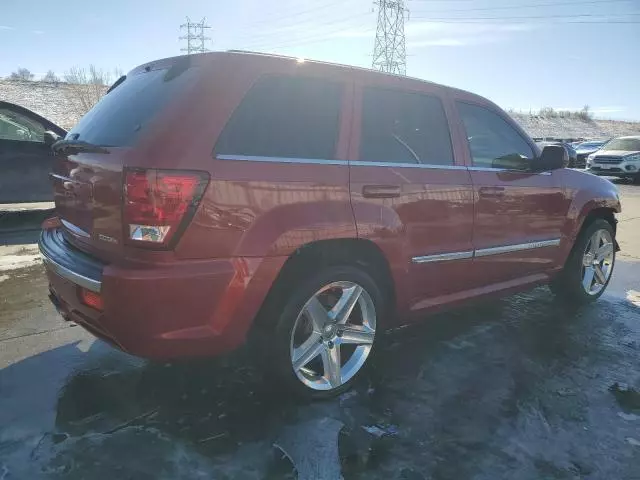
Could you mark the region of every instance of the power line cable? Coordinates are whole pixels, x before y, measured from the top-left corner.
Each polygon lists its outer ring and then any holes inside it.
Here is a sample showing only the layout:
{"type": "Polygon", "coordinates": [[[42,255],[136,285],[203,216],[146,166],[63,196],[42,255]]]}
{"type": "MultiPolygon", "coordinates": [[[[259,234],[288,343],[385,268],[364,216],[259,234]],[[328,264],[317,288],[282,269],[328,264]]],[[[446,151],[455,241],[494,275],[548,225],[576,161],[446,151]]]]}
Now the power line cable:
{"type": "MultiPolygon", "coordinates": [[[[281,41],[277,41],[273,43],[264,42],[266,43],[241,44],[243,48],[255,49],[257,50],[264,49],[285,48],[291,46],[305,45],[322,41],[345,39],[347,37],[340,37],[335,35],[348,32],[354,28],[361,28],[367,26],[364,24],[357,25],[354,25],[348,28],[344,28],[336,30],[319,33],[314,35],[281,41]]],[[[371,28],[362,30],[363,35],[375,32],[375,29],[371,28]]],[[[366,38],[364,37],[353,37],[356,38],[366,38]]]]}
{"type": "MultiPolygon", "coordinates": [[[[534,22],[532,22],[539,25],[558,24],[609,24],[639,24],[640,20],[636,21],[633,20],[629,21],[620,21],[613,19],[615,20],[597,20],[591,21],[587,20],[583,21],[579,20],[573,21],[572,20],[562,21],[534,22]]],[[[457,21],[453,20],[442,20],[434,21],[431,23],[438,24],[483,24],[485,20],[475,19],[462,19],[457,21]]],[[[511,21],[504,24],[512,24],[533,23],[527,21],[511,21]]]]}
{"type": "Polygon", "coordinates": [[[247,24],[251,26],[274,22],[280,19],[291,19],[299,17],[308,13],[319,11],[330,7],[334,7],[337,5],[343,5],[343,1],[338,0],[330,3],[318,6],[304,10],[290,13],[284,12],[279,13],[274,16],[268,16],[256,22],[247,24]]]}
{"type": "Polygon", "coordinates": [[[537,19],[560,18],[566,18],[568,19],[590,17],[623,17],[640,15],[640,13],[631,13],[615,14],[607,13],[605,14],[582,14],[560,15],[521,16],[511,16],[489,17],[435,17],[429,16],[421,17],[419,16],[411,18],[416,19],[427,19],[436,21],[445,20],[503,20],[526,19],[537,19]]]}
{"type": "Polygon", "coordinates": [[[457,12],[480,11],[505,10],[506,9],[534,8],[541,7],[568,6],[575,6],[599,4],[608,4],[616,2],[633,2],[636,0],[592,0],[588,1],[543,3],[536,4],[514,5],[495,7],[486,7],[466,8],[456,9],[436,10],[428,12],[419,12],[422,13],[442,13],[457,12]]]}
{"type": "MultiPolygon", "coordinates": [[[[352,23],[354,20],[366,17],[371,15],[371,12],[340,21],[330,21],[317,24],[300,25],[300,30],[305,30],[306,34],[301,37],[289,38],[276,38],[275,43],[290,42],[294,42],[298,40],[304,40],[309,34],[313,37],[318,36],[325,36],[337,33],[344,33],[351,30],[363,27],[363,22],[356,23],[352,23]],[[335,28],[321,31],[315,33],[312,31],[324,26],[340,27],[336,29],[335,28]]],[[[249,40],[248,44],[260,44],[268,41],[269,39],[278,34],[278,32],[273,32],[268,34],[263,34],[258,36],[248,37],[243,37],[243,40],[249,40]]]]}

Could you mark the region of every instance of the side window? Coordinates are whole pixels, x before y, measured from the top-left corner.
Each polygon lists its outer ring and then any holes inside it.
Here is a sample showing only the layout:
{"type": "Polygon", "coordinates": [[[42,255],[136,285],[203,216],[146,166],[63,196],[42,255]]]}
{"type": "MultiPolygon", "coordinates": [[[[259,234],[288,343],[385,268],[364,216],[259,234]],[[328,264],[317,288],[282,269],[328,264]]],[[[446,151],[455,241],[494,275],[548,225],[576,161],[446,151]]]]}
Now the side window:
{"type": "Polygon", "coordinates": [[[485,108],[479,106],[458,102],[457,104],[465,129],[474,166],[487,167],[492,167],[495,160],[507,160],[511,157],[516,156],[532,159],[536,157],[530,146],[518,132],[497,114],[485,108]]]}
{"type": "Polygon", "coordinates": [[[22,114],[7,108],[0,108],[0,140],[7,140],[44,143],[44,127],[38,122],[22,114]]]}
{"type": "Polygon", "coordinates": [[[379,162],[408,163],[417,163],[441,165],[453,165],[453,156],[449,128],[441,101],[435,96],[399,91],[374,88],[365,88],[363,95],[362,122],[360,149],[360,160],[379,162]]]}
{"type": "Polygon", "coordinates": [[[222,154],[294,158],[323,159],[333,159],[338,134],[341,103],[342,84],[313,78],[291,77],[263,77],[252,87],[234,113],[221,134],[214,149],[214,154],[222,154]]]}

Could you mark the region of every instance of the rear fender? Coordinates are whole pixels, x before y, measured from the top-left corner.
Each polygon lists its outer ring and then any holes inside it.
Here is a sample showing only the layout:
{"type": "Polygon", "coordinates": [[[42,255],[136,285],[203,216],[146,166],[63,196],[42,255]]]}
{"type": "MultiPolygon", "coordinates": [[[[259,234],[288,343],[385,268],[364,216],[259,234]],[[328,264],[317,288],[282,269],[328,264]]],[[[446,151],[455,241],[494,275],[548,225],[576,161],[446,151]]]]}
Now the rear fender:
{"type": "Polygon", "coordinates": [[[347,238],[357,238],[357,234],[355,224],[349,203],[341,201],[323,201],[300,204],[291,204],[279,206],[257,218],[243,234],[237,248],[237,256],[288,256],[304,245],[323,240],[347,238]]]}

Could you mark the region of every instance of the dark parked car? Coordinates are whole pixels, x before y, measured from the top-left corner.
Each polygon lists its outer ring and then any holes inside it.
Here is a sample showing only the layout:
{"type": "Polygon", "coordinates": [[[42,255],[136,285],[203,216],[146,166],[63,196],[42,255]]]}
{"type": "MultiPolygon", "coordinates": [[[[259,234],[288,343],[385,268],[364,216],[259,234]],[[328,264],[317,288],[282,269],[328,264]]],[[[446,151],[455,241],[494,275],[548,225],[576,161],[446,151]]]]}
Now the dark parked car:
{"type": "Polygon", "coordinates": [[[62,137],[66,136],[66,131],[48,120],[27,109],[14,104],[0,101],[0,204],[13,203],[53,201],[53,197],[49,175],[52,167],[53,157],[50,146],[57,137],[62,137]]]}
{"type": "Polygon", "coordinates": [[[266,55],[228,52],[164,59],[139,66],[108,94],[54,148],[58,155],[53,177],[57,216],[46,223],[40,241],[53,301],[65,319],[74,321],[99,337],[132,354],[158,359],[217,355],[233,350],[249,338],[264,355],[268,371],[292,390],[312,396],[334,395],[348,388],[367,363],[385,329],[424,320],[425,314],[495,294],[502,295],[547,283],[562,297],[580,303],[591,302],[604,293],[615,262],[615,213],[621,211],[615,185],[601,178],[566,168],[566,150],[554,145],[541,150],[505,112],[481,96],[429,82],[350,67],[266,55]]]}
{"type": "Polygon", "coordinates": [[[637,183],[640,183],[640,136],[627,136],[616,138],[610,141],[601,149],[587,157],[589,172],[598,175],[619,177],[633,180],[637,183]]]}
{"type": "Polygon", "coordinates": [[[606,144],[609,140],[600,140],[598,141],[588,141],[580,143],[579,145],[575,147],[578,163],[581,167],[579,168],[586,168],[587,161],[587,157],[592,154],[596,152],[606,144]]]}
{"type": "Polygon", "coordinates": [[[584,168],[584,164],[580,165],[578,159],[576,151],[569,143],[561,142],[538,142],[539,146],[542,148],[549,145],[557,145],[562,147],[566,150],[568,157],[568,162],[567,166],[570,168],[584,168]]]}

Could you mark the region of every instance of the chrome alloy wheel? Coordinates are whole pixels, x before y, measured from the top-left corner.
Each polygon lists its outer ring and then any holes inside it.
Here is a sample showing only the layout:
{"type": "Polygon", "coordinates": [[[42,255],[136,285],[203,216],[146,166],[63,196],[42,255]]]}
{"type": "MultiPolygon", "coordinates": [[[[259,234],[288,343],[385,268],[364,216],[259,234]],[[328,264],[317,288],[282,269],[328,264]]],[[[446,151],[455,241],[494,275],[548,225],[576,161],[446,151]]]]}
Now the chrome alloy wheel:
{"type": "Polygon", "coordinates": [[[583,256],[582,269],[582,285],[586,293],[590,295],[595,295],[599,293],[607,283],[612,272],[614,261],[614,243],[610,232],[604,229],[599,229],[591,237],[587,245],[583,256]]]}
{"type": "Polygon", "coordinates": [[[363,366],[372,349],[376,328],[376,315],[375,306],[369,294],[358,284],[348,281],[337,281],[322,287],[305,303],[294,324],[290,342],[290,356],[293,369],[299,380],[313,390],[332,390],[349,381],[363,366]]]}

